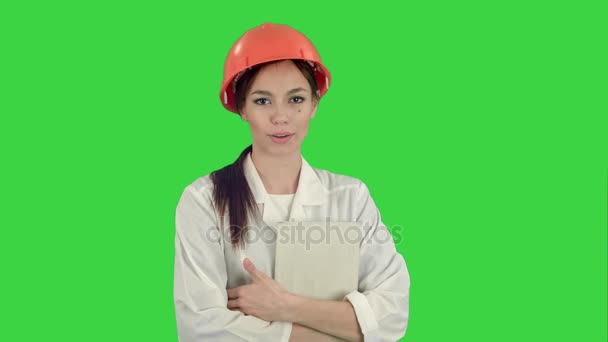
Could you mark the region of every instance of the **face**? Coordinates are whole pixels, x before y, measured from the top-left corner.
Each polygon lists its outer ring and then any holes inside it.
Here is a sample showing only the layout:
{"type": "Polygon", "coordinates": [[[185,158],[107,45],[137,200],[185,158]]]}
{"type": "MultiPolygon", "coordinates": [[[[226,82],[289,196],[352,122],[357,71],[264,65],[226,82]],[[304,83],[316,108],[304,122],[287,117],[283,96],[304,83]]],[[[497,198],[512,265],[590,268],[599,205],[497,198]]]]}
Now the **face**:
{"type": "Polygon", "coordinates": [[[245,97],[245,102],[241,111],[242,118],[247,121],[250,127],[254,146],[257,151],[272,155],[283,155],[293,153],[300,153],[301,145],[308,131],[310,120],[314,117],[317,107],[317,103],[312,96],[312,92],[308,81],[292,61],[287,60],[267,65],[260,69],[245,97]]]}

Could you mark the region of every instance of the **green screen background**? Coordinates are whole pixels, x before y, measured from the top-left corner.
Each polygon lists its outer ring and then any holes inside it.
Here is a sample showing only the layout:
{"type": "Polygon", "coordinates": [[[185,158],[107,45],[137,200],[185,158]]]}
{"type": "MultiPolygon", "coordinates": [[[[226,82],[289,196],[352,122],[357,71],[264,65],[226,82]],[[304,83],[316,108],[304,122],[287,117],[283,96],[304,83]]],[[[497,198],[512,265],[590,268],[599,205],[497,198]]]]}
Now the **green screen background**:
{"type": "Polygon", "coordinates": [[[403,341],[607,341],[607,199],[608,181],[606,7],[601,1],[435,2],[387,2],[347,3],[311,1],[155,2],[93,2],[47,2],[0,5],[0,140],[2,148],[2,193],[1,240],[3,341],[177,341],[172,295],[174,219],[176,202],[186,184],[233,161],[251,139],[246,124],[222,108],[218,97],[224,59],[233,42],[246,30],[267,21],[288,24],[306,34],[317,47],[334,80],[313,121],[302,153],[313,166],[360,178],[368,185],[388,227],[399,227],[398,248],[405,258],[412,278],[409,328],[403,341]]]}

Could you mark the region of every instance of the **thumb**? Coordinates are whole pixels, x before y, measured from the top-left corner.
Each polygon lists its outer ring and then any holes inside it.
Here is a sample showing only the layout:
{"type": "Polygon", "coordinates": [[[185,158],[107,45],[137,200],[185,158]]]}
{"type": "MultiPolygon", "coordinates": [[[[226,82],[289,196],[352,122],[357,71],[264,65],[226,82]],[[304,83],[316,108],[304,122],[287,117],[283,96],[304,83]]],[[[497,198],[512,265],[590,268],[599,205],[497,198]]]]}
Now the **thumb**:
{"type": "Polygon", "coordinates": [[[255,266],[248,257],[243,260],[243,265],[245,269],[253,278],[257,278],[257,270],[255,266]]]}

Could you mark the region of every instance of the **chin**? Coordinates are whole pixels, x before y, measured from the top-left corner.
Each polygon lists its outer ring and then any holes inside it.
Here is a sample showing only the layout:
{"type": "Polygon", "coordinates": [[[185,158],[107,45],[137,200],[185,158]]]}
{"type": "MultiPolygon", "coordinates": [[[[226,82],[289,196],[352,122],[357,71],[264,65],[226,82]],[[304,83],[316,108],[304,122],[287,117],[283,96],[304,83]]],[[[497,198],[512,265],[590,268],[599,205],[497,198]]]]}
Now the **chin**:
{"type": "Polygon", "coordinates": [[[299,146],[294,145],[288,146],[290,145],[284,145],[282,146],[271,146],[270,150],[272,154],[281,155],[287,155],[292,153],[295,151],[297,151],[299,146]]]}

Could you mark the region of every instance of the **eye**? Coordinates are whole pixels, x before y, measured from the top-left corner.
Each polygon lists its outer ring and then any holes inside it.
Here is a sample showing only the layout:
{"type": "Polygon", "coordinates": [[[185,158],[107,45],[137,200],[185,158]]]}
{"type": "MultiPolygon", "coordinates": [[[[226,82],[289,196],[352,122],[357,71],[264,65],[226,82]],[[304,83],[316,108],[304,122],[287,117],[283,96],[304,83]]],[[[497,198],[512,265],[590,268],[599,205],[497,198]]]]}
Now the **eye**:
{"type": "Polygon", "coordinates": [[[304,98],[300,96],[294,96],[296,97],[292,97],[291,100],[296,103],[300,103],[304,102],[305,98],[304,98]]]}
{"type": "Polygon", "coordinates": [[[270,101],[266,98],[259,98],[254,100],[254,103],[260,105],[264,105],[270,103],[270,101]]]}

